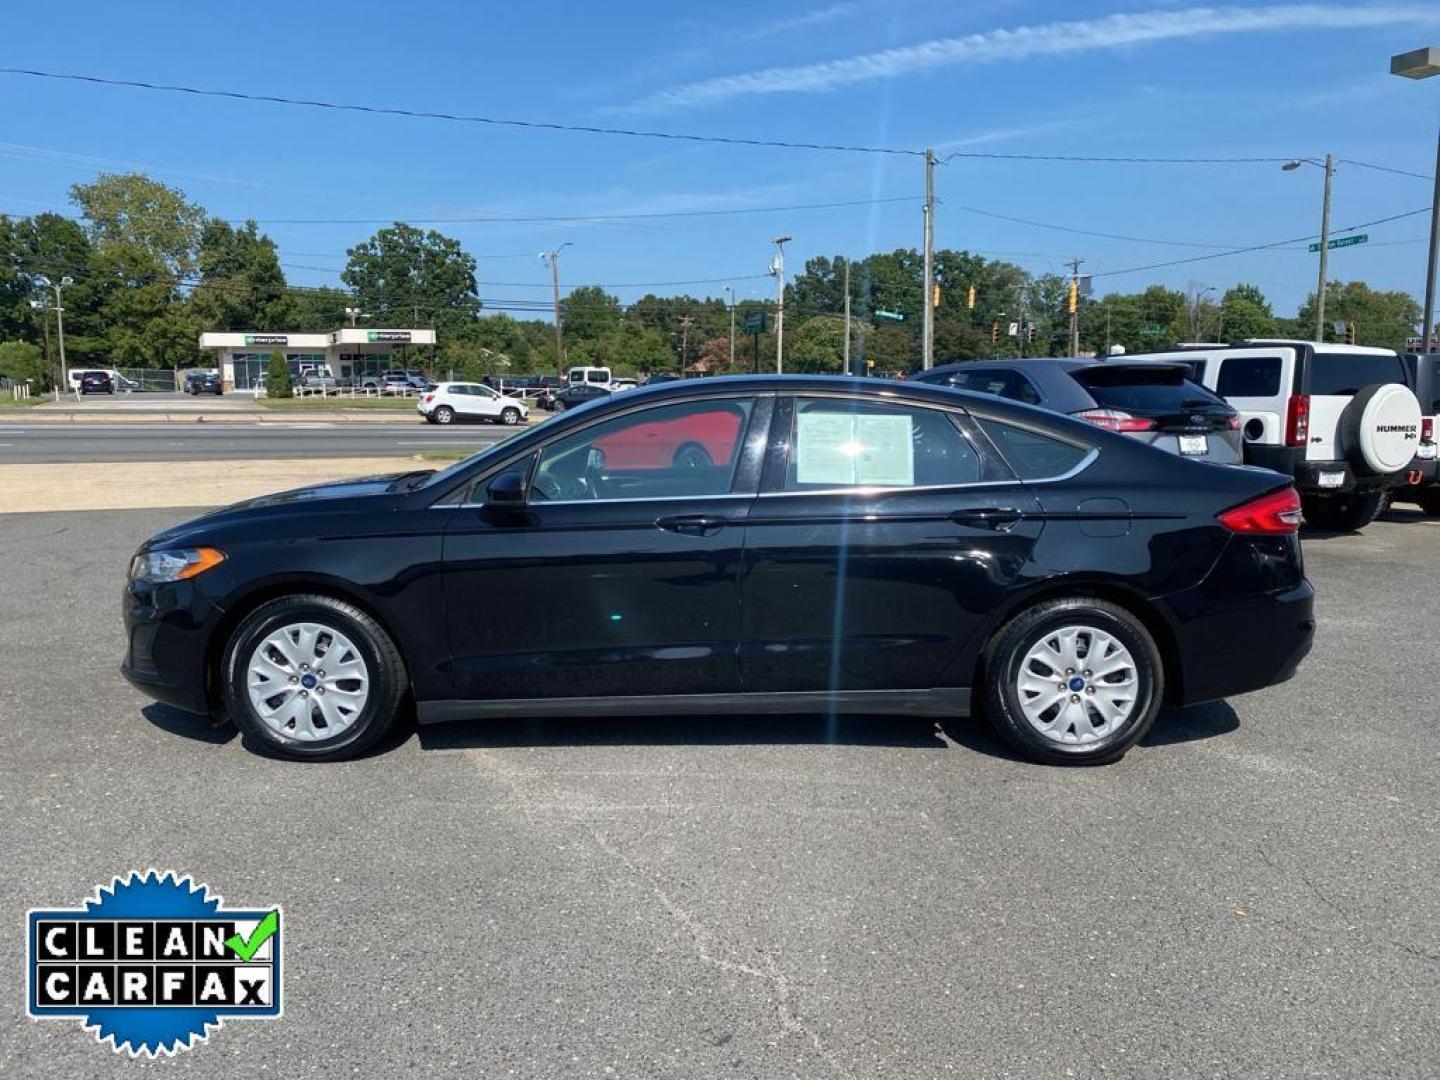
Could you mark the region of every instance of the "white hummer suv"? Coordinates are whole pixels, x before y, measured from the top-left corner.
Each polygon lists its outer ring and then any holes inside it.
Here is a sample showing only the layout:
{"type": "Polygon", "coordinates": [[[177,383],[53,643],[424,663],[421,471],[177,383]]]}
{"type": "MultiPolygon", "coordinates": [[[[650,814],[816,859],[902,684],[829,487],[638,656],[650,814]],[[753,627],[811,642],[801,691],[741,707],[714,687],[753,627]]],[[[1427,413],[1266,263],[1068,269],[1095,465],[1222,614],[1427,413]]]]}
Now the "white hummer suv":
{"type": "Polygon", "coordinates": [[[1225,346],[1187,346],[1169,352],[1144,354],[1146,359],[1178,360],[1191,365],[1195,380],[1220,395],[1240,413],[1246,462],[1293,476],[1309,523],[1319,528],[1350,531],[1364,527],[1379,515],[1392,491],[1412,480],[1421,439],[1421,410],[1414,391],[1415,377],[1397,352],[1383,349],[1292,340],[1253,339],[1225,346]]]}

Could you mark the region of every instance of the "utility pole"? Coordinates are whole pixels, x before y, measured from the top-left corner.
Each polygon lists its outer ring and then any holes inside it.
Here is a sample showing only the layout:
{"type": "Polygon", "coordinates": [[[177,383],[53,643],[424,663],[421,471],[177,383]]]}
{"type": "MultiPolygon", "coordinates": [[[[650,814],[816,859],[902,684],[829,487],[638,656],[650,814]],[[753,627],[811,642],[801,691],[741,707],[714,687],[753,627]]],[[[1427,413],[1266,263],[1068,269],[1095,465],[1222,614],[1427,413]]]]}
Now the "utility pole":
{"type": "Polygon", "coordinates": [[[848,376],[852,374],[851,367],[851,323],[850,270],[850,261],[847,257],[845,261],[843,285],[844,293],[844,322],[843,371],[848,376]]]}
{"type": "Polygon", "coordinates": [[[776,353],[776,374],[783,374],[783,324],[785,283],[784,278],[784,244],[793,239],[788,234],[772,238],[776,248],[776,256],[772,262],[770,272],[777,278],[776,353]]]}
{"type": "MultiPolygon", "coordinates": [[[[44,300],[30,300],[30,306],[40,314],[44,339],[44,367],[47,373],[50,371],[51,357],[51,346],[48,322],[48,306],[44,300]]],[[[55,399],[59,400],[59,382],[55,386],[55,399]]]]}
{"type": "Polygon", "coordinates": [[[680,358],[680,366],[681,374],[683,375],[685,368],[688,351],[688,330],[694,321],[693,317],[687,314],[681,317],[679,320],[682,332],[682,340],[680,358]]]}
{"type": "Polygon", "coordinates": [[[1316,328],[1315,341],[1324,342],[1325,305],[1327,286],[1327,261],[1330,221],[1332,180],[1334,171],[1333,154],[1327,153],[1324,167],[1325,171],[1323,205],[1319,255],[1319,275],[1316,312],[1316,328]]]}
{"type": "Polygon", "coordinates": [[[1076,357],[1079,353],[1078,300],[1079,284],[1079,267],[1083,260],[1075,256],[1070,262],[1072,273],[1068,302],[1069,314],[1069,356],[1076,357]]]}
{"type": "Polygon", "coordinates": [[[557,373],[564,375],[565,367],[563,345],[563,328],[560,301],[558,266],[559,253],[571,244],[567,242],[549,252],[541,253],[540,258],[552,271],[553,311],[557,357],[557,373]]]}
{"type": "Polygon", "coordinates": [[[736,309],[735,292],[733,286],[726,286],[729,296],[730,318],[729,359],[729,370],[733,370],[735,362],[736,334],[736,309]]]}
{"type": "Polygon", "coordinates": [[[932,300],[934,285],[933,233],[934,215],[934,199],[933,176],[935,161],[934,150],[927,148],[925,152],[925,175],[923,281],[922,366],[928,371],[933,365],[934,323],[934,311],[932,300]]]}

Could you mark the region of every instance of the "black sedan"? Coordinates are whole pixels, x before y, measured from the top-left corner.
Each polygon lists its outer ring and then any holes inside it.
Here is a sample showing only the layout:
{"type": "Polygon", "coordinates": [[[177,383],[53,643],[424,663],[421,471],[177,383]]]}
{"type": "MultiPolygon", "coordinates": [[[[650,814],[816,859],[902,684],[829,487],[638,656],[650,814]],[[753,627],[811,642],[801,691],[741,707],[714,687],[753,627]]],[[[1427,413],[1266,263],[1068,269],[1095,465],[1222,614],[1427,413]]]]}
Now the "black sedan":
{"type": "Polygon", "coordinates": [[[446,469],[322,485],[237,504],[153,536],[134,557],[125,590],[126,676],[149,695],[186,710],[227,712],[254,743],[295,758],[346,758],[376,742],[412,699],[421,722],[505,717],[657,714],[856,713],[951,717],[981,708],[1017,750],[1045,763],[1114,761],[1148,730],[1163,702],[1184,705],[1253,690],[1289,678],[1312,643],[1312,591],[1301,570],[1298,499],[1286,476],[1188,461],[1083,422],[999,399],[931,386],[833,378],[741,377],[685,381],[616,395],[518,435],[446,469]]]}

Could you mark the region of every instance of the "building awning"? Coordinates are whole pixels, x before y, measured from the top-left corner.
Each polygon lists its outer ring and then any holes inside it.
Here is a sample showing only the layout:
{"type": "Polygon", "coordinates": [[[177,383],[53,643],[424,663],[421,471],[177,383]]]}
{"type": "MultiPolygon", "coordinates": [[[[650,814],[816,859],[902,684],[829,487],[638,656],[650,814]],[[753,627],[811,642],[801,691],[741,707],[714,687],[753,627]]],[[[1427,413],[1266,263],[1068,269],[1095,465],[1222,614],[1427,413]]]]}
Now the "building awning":
{"type": "Polygon", "coordinates": [[[232,350],[282,348],[294,350],[321,350],[341,346],[386,345],[433,345],[436,341],[435,331],[428,328],[369,328],[348,327],[325,333],[273,332],[248,331],[238,332],[208,332],[200,334],[199,347],[203,349],[227,349],[232,350]]]}

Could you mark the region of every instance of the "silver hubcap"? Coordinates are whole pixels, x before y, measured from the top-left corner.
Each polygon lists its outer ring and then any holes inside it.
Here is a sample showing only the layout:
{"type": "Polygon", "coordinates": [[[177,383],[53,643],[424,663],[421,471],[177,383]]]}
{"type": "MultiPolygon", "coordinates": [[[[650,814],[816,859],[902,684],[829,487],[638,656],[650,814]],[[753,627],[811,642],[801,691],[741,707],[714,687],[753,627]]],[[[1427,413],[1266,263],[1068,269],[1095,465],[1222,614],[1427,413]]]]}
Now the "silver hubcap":
{"type": "Polygon", "coordinates": [[[330,739],[347,730],[361,714],[369,697],[370,681],[367,665],[353,642],[336,629],[319,623],[295,623],[272,632],[253,650],[246,669],[248,696],[257,716],[277,734],[303,741],[330,739]]]}
{"type": "Polygon", "coordinates": [[[1068,746],[1094,743],[1113,734],[1131,717],[1140,690],[1136,664],[1129,650],[1114,636],[1093,627],[1078,625],[1053,630],[1030,648],[1020,666],[1016,687],[1023,712],[1031,725],[1046,738],[1068,746]]]}

